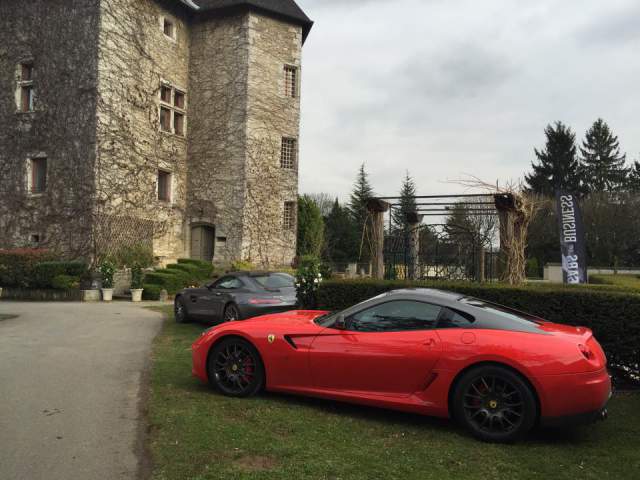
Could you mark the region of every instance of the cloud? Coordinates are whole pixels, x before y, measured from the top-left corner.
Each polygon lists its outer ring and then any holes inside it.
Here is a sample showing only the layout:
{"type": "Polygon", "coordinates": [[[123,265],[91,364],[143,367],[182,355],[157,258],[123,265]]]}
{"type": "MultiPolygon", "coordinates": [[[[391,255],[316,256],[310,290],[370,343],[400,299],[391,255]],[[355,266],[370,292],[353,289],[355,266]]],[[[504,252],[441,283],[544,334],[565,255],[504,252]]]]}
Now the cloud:
{"type": "Polygon", "coordinates": [[[596,45],[602,47],[610,47],[613,45],[640,41],[640,30],[638,27],[640,20],[640,5],[632,5],[625,8],[617,9],[594,20],[584,28],[578,31],[577,37],[580,42],[591,45],[596,45]]]}
{"type": "Polygon", "coordinates": [[[640,123],[636,107],[640,102],[640,92],[635,85],[640,73],[640,59],[623,20],[625,14],[638,20],[636,0],[579,0],[523,2],[519,0],[459,0],[453,3],[439,0],[353,1],[299,0],[316,22],[303,54],[301,158],[300,178],[302,192],[324,191],[346,199],[359,165],[365,162],[377,193],[392,194],[398,192],[403,173],[407,169],[415,176],[420,194],[457,192],[461,188],[446,182],[470,173],[493,183],[522,177],[533,159],[533,148],[544,144],[543,129],[547,124],[560,119],[572,126],[580,137],[595,119],[601,116],[611,124],[627,152],[640,152],[640,123]]]}

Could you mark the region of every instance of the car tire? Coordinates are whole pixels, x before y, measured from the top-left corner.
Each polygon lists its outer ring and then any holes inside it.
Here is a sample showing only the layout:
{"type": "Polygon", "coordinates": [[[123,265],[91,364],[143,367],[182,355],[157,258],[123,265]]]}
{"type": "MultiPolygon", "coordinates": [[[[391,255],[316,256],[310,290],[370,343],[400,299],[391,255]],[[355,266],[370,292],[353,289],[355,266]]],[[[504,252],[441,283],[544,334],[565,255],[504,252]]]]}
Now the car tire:
{"type": "Polygon", "coordinates": [[[507,368],[492,365],[474,368],[465,373],[456,384],[453,394],[452,405],[455,419],[475,437],[483,441],[501,443],[509,443],[520,439],[530,431],[537,421],[538,411],[535,394],[527,381],[517,373],[507,368]]]}
{"type": "Polygon", "coordinates": [[[174,317],[177,323],[189,323],[190,319],[185,305],[182,297],[176,297],[174,304],[174,317]]]}
{"type": "Polygon", "coordinates": [[[263,387],[265,383],[265,372],[261,357],[253,345],[247,341],[234,337],[220,342],[214,346],[208,359],[208,374],[210,382],[217,390],[227,396],[242,398],[256,395],[263,387]]]}
{"type": "Polygon", "coordinates": [[[229,303],[231,304],[226,305],[223,314],[223,322],[228,322],[242,320],[241,314],[239,308],[233,303],[229,303]]]}

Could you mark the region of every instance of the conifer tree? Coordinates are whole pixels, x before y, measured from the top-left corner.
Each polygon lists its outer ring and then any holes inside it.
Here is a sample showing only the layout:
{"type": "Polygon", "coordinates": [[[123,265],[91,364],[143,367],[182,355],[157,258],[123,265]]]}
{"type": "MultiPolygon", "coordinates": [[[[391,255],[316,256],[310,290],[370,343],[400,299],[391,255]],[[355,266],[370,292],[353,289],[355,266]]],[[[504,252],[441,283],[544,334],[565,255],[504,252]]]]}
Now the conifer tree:
{"type": "MultiPolygon", "coordinates": [[[[373,189],[370,185],[364,163],[360,168],[350,197],[349,208],[354,224],[356,230],[361,239],[366,226],[369,227],[368,222],[369,214],[367,206],[369,200],[374,197],[373,189]]],[[[368,260],[371,256],[366,242],[363,242],[362,260],[368,260]]]]}
{"type": "Polygon", "coordinates": [[[587,132],[581,148],[581,167],[584,185],[587,193],[598,192],[608,192],[617,191],[624,187],[628,171],[625,166],[627,156],[620,153],[618,137],[614,136],[606,122],[599,118],[587,132]]]}
{"type": "Polygon", "coordinates": [[[628,190],[633,193],[640,194],[640,161],[635,161],[629,171],[628,180],[627,185],[628,183],[628,190]]]}
{"type": "Polygon", "coordinates": [[[535,154],[539,163],[532,163],[533,172],[525,177],[528,187],[533,192],[547,196],[553,196],[558,188],[574,192],[580,191],[580,171],[574,132],[561,122],[556,122],[555,125],[548,125],[545,129],[546,143],[545,148],[541,150],[535,149],[535,154]]]}
{"type": "Polygon", "coordinates": [[[415,198],[416,190],[414,181],[407,170],[407,172],[401,187],[400,195],[399,206],[394,209],[392,213],[392,217],[394,228],[399,230],[403,230],[407,228],[407,215],[417,211],[417,207],[415,198]]]}

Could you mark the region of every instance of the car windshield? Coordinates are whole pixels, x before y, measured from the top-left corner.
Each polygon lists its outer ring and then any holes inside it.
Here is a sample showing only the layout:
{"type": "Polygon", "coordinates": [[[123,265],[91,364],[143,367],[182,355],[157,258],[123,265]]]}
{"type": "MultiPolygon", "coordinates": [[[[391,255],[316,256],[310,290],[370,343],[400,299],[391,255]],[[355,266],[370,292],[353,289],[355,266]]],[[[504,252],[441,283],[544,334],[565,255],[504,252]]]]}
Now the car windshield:
{"type": "Polygon", "coordinates": [[[533,324],[537,324],[544,320],[538,317],[513,309],[500,305],[470,297],[460,298],[460,302],[470,306],[482,309],[501,318],[510,320],[517,323],[530,325],[533,324]]]}
{"type": "Polygon", "coordinates": [[[264,288],[271,289],[277,289],[281,288],[294,287],[295,283],[294,277],[288,274],[284,273],[275,273],[271,274],[258,275],[251,278],[255,279],[254,280],[264,288]]]}
{"type": "Polygon", "coordinates": [[[322,315],[314,319],[314,323],[322,327],[327,327],[333,324],[334,320],[334,316],[336,312],[329,312],[327,313],[322,315]]]}

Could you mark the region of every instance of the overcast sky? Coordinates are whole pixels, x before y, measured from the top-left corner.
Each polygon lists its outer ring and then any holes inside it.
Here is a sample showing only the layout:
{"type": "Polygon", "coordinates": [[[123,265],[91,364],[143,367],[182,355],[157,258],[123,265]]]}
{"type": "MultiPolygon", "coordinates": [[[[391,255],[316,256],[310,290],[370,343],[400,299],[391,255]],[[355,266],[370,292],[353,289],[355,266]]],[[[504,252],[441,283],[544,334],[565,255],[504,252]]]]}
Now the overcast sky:
{"type": "Polygon", "coordinates": [[[365,163],[377,194],[396,194],[406,169],[416,180],[419,194],[458,193],[464,189],[446,182],[474,175],[492,183],[520,179],[534,158],[533,149],[544,145],[543,128],[549,123],[560,119],[574,128],[580,140],[594,119],[602,116],[617,134],[630,159],[638,159],[640,145],[640,1],[631,0],[405,0],[298,0],[299,4],[316,23],[304,47],[303,62],[301,155],[300,178],[302,193],[326,192],[346,199],[360,163],[365,163]]]}

